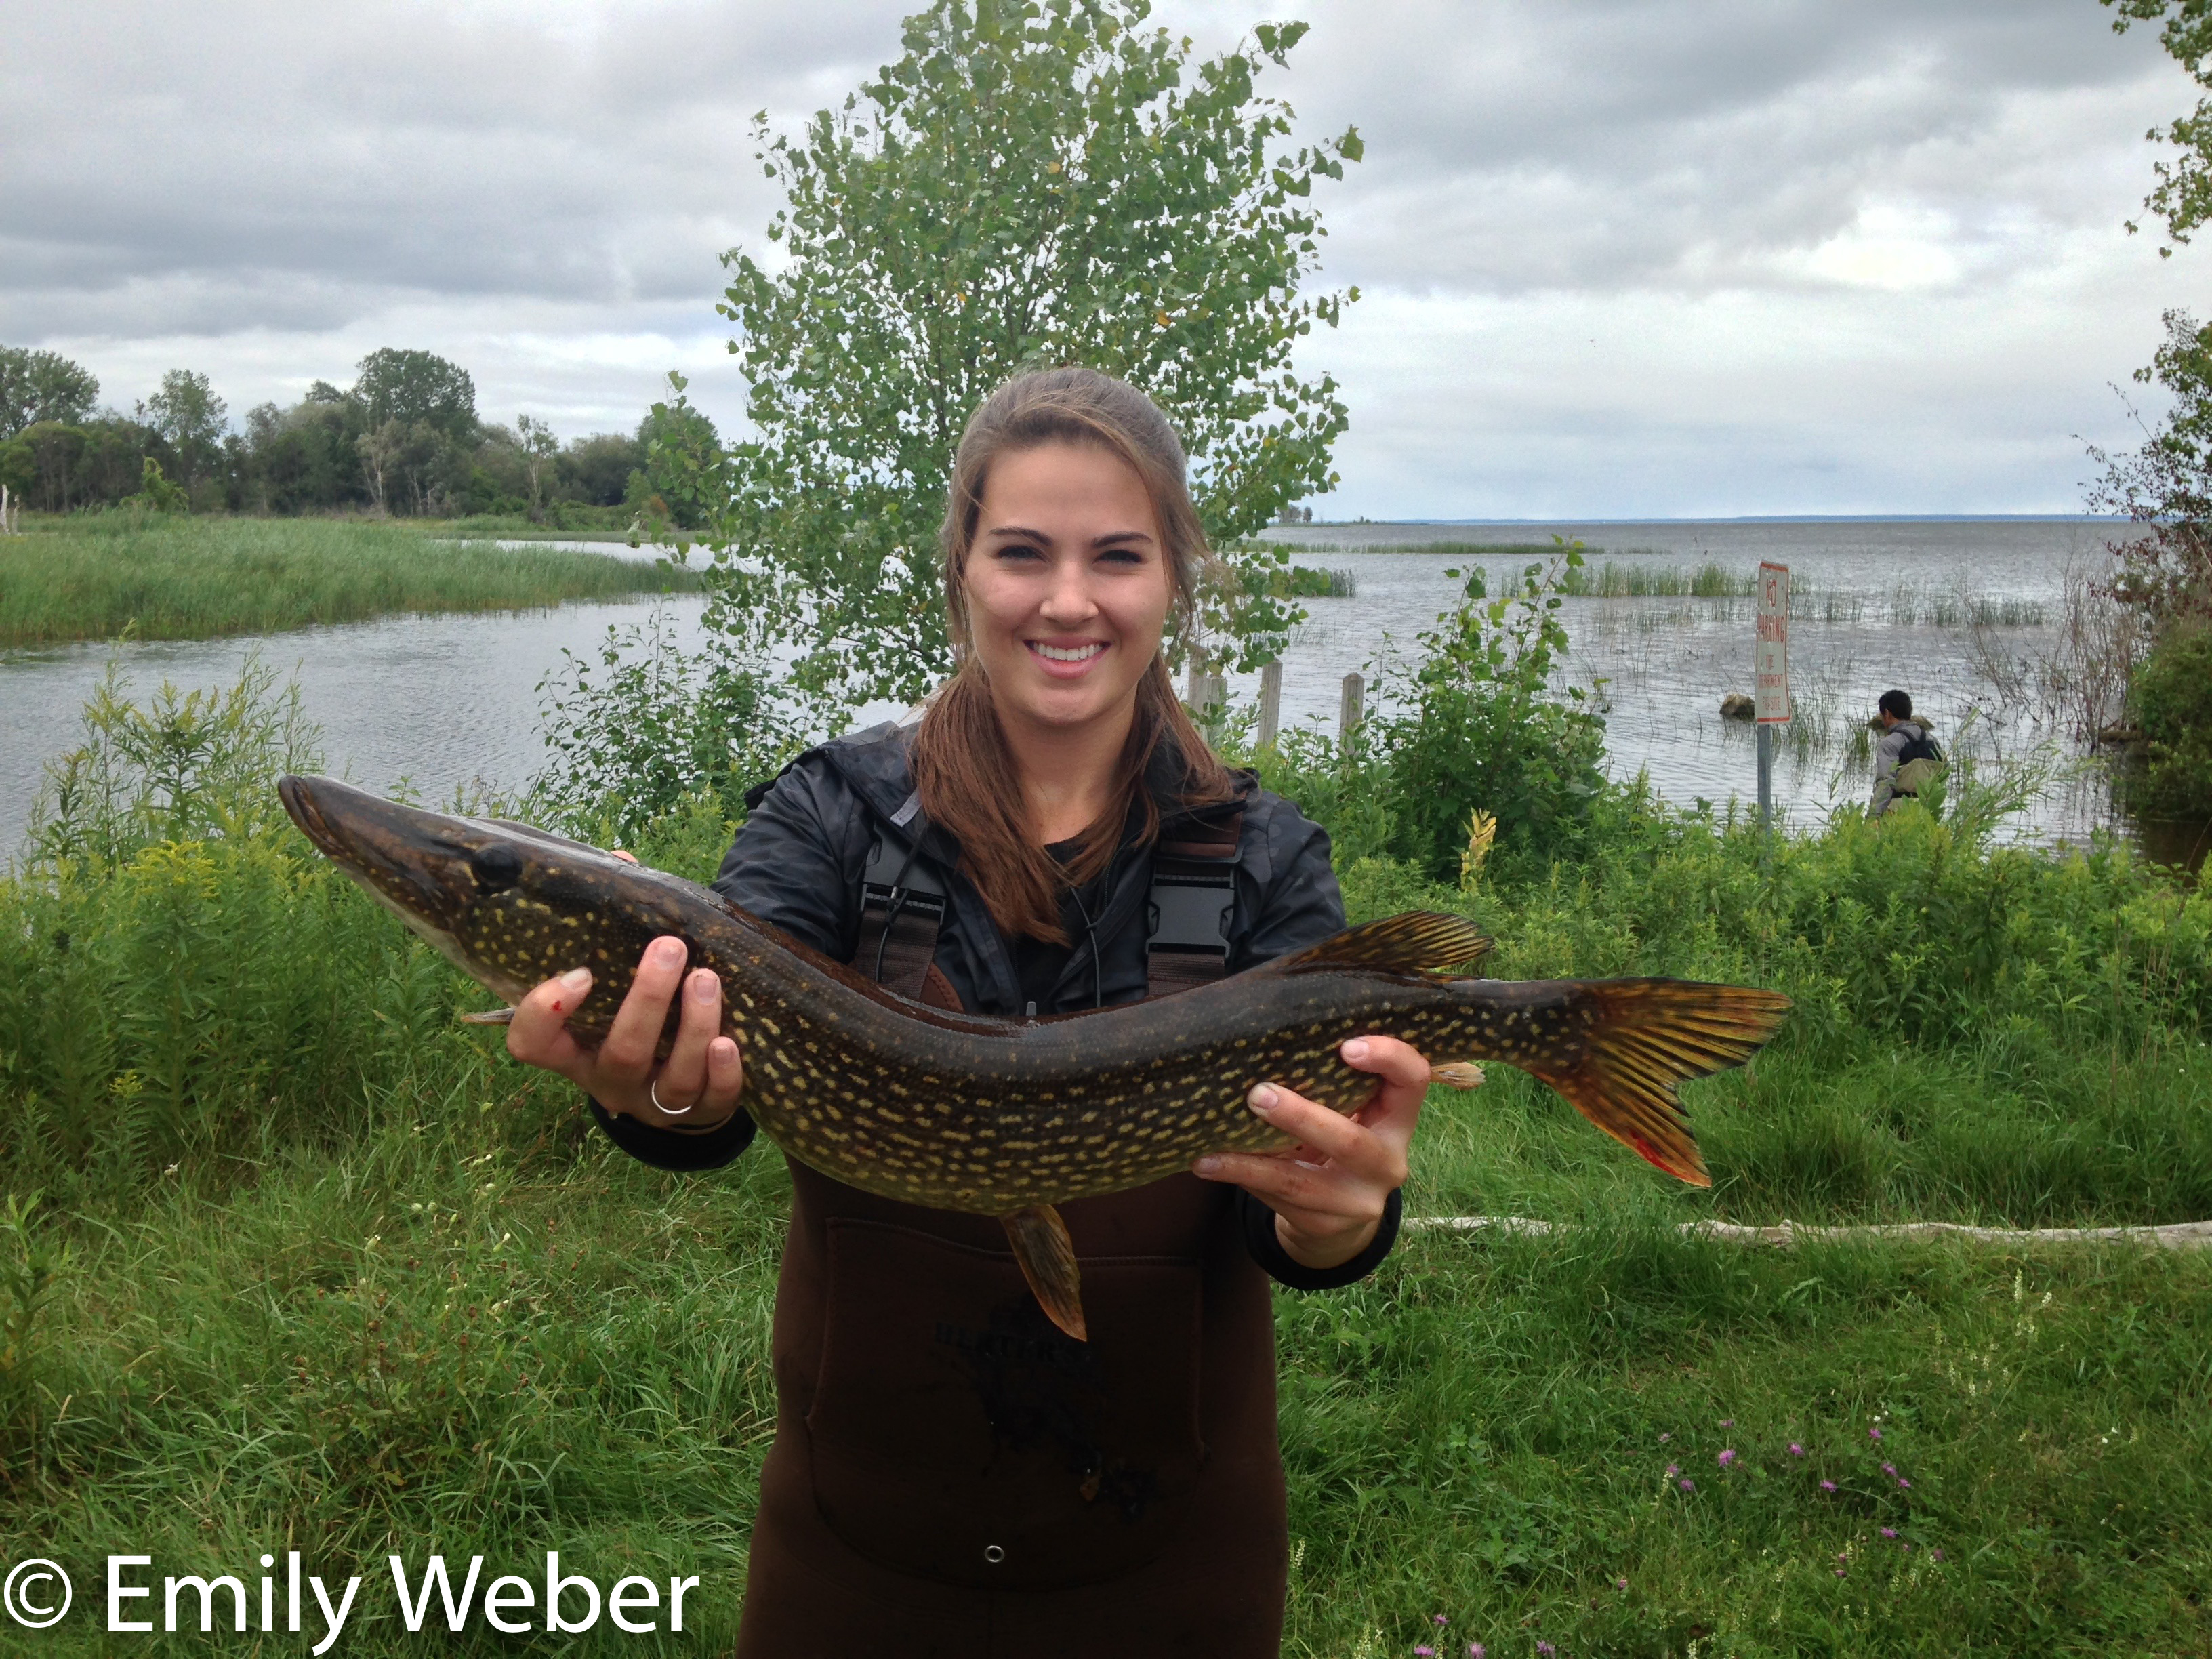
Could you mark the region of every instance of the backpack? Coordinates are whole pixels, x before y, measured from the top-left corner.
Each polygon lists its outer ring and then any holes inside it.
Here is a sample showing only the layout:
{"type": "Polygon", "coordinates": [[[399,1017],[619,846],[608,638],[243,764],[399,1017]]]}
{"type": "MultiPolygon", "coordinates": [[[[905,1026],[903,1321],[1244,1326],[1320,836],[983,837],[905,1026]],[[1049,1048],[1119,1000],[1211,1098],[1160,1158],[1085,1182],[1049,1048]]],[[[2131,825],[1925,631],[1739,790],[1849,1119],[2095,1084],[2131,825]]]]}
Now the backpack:
{"type": "Polygon", "coordinates": [[[1917,795],[1921,789],[1941,775],[1945,762],[1942,751],[1924,727],[1915,724],[1919,735],[1909,740],[1899,754],[1898,765],[1893,777],[1893,791],[1899,795],[1917,795]]]}

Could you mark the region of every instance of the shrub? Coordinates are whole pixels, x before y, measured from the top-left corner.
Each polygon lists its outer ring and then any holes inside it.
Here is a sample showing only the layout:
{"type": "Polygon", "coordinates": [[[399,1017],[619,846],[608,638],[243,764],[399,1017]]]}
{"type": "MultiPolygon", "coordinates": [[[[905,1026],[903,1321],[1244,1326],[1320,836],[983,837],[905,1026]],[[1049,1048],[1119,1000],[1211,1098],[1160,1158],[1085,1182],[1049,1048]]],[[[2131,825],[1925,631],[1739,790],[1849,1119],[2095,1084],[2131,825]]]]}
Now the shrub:
{"type": "Polygon", "coordinates": [[[1558,616],[1562,584],[1584,564],[1579,546],[1563,544],[1550,562],[1526,566],[1515,588],[1486,600],[1479,574],[1467,581],[1462,605],[1435,629],[1419,635],[1423,653],[1414,666],[1384,676],[1383,694],[1401,707],[1378,721],[1374,740],[1387,760],[1392,804],[1391,851],[1440,879],[1455,873],[1471,811],[1480,808],[1497,817],[1499,854],[1540,861],[1560,856],[1575,846],[1608,785],[1601,769],[1604,720],[1589,691],[1557,684],[1569,640],[1558,616]]]}
{"type": "Polygon", "coordinates": [[[2145,739],[2144,750],[2127,790],[2130,805],[2144,817],[2197,821],[2212,817],[2212,628],[2199,624],[2174,627],[2163,635],[2136,673],[2130,690],[2136,717],[2145,739]]]}
{"type": "Polygon", "coordinates": [[[774,775],[802,745],[793,727],[772,703],[761,667],[726,635],[712,634],[697,654],[688,653],[673,639],[665,614],[657,609],[647,625],[607,630],[596,665],[565,651],[563,669],[540,684],[546,741],[554,758],[531,787],[529,808],[545,821],[557,821],[579,835],[617,844],[631,844],[663,820],[701,806],[733,821],[743,817],[742,795],[754,782],[774,775]]]}

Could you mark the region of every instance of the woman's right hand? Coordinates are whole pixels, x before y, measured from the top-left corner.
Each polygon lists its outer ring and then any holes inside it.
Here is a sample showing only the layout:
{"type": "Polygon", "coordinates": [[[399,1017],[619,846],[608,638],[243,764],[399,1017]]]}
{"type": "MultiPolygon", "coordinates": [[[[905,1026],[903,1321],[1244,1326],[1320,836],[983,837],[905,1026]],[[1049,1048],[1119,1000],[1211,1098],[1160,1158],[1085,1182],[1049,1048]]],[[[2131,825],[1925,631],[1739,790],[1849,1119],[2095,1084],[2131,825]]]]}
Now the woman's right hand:
{"type": "Polygon", "coordinates": [[[720,1031],[724,1000],[719,976],[706,969],[684,972],[688,953],[682,939],[665,934],[648,944],[605,1041],[596,1048],[586,1048],[567,1030],[566,1019],[580,1005],[593,982],[589,969],[580,968],[538,985],[515,1008],[507,1028],[507,1048],[514,1059],[568,1077],[611,1112],[624,1114],[652,1127],[684,1131],[708,1130],[725,1122],[736,1110],[743,1080],[738,1042],[720,1031]],[[682,1006],[678,1036],[665,1061],[655,1067],[655,1052],[672,999],[681,992],[682,1006]]]}

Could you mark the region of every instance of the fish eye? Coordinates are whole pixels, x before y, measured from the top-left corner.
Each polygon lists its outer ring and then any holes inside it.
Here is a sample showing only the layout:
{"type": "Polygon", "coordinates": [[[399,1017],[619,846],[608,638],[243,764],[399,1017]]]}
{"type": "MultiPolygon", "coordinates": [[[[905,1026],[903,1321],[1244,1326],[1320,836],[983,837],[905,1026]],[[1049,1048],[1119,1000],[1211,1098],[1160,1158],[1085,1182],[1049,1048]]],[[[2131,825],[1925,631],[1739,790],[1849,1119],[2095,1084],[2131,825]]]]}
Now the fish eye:
{"type": "Polygon", "coordinates": [[[518,884],[521,878],[522,866],[519,853],[511,844],[494,842],[478,848],[471,857],[471,866],[480,890],[488,894],[501,891],[518,884]]]}

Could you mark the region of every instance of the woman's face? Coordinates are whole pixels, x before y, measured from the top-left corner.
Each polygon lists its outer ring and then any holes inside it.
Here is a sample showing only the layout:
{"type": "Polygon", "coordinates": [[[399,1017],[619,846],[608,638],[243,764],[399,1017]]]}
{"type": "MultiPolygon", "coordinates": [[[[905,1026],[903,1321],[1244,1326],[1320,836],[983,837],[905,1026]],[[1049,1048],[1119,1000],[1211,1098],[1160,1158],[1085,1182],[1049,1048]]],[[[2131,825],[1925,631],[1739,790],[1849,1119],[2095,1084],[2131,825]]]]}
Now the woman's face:
{"type": "Polygon", "coordinates": [[[963,565],[973,647],[989,680],[1000,716],[1064,729],[1127,716],[1140,678],[1158,653],[1172,599],[1166,550],[1152,501],[1136,471],[1112,451],[1089,445],[1054,443],[999,456],[988,472],[974,541],[963,565]]]}

